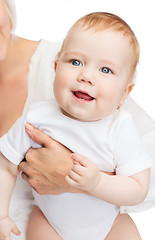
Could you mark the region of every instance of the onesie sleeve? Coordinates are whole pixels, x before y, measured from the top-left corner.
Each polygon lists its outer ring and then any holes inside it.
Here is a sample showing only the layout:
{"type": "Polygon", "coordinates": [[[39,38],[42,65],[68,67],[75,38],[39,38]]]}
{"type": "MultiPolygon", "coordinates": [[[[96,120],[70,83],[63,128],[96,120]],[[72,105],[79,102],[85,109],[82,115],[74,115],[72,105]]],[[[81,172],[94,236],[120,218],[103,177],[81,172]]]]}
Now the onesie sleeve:
{"type": "Polygon", "coordinates": [[[25,121],[24,117],[20,117],[15,123],[9,131],[4,135],[0,138],[0,152],[11,162],[17,165],[22,161],[24,157],[26,152],[31,146],[31,139],[28,135],[25,130],[25,121]]]}
{"type": "Polygon", "coordinates": [[[120,124],[117,130],[117,132],[115,136],[114,157],[114,161],[116,169],[116,174],[118,174],[130,176],[135,174],[146,169],[150,168],[154,163],[139,133],[132,119],[131,115],[127,115],[123,113],[123,120],[120,124]]]}

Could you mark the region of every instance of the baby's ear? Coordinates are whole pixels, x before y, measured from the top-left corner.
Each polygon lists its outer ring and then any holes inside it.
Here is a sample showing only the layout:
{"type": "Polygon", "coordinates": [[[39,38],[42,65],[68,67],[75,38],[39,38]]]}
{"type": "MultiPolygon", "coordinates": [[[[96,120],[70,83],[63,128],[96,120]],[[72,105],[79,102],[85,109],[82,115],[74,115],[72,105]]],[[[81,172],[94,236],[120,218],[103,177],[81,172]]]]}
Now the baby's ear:
{"type": "Polygon", "coordinates": [[[54,70],[56,71],[57,66],[61,53],[62,52],[58,52],[58,53],[55,60],[54,65],[54,70]]]}
{"type": "Polygon", "coordinates": [[[54,70],[56,71],[58,60],[57,58],[54,63],[54,70]]]}
{"type": "Polygon", "coordinates": [[[130,81],[126,87],[124,91],[123,97],[122,98],[120,102],[120,106],[123,105],[125,100],[129,94],[132,90],[135,84],[133,81],[130,81]]]}

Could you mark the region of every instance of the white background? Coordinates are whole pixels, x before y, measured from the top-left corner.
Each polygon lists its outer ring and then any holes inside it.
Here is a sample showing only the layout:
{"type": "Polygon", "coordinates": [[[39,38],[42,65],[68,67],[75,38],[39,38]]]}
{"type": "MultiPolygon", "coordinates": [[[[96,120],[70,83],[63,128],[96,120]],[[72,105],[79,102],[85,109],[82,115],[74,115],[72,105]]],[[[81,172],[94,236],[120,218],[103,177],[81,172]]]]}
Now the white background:
{"type": "MultiPolygon", "coordinates": [[[[62,42],[70,26],[80,17],[90,12],[99,11],[104,11],[111,12],[120,16],[128,23],[135,33],[140,44],[141,54],[136,77],[136,85],[132,93],[132,97],[145,109],[154,120],[155,118],[155,78],[154,74],[155,70],[155,13],[154,0],[95,0],[94,1],[88,0],[44,0],[15,0],[17,12],[17,23],[16,34],[22,37],[34,40],[38,40],[42,38],[49,40],[62,42]]],[[[142,240],[155,240],[155,208],[140,214],[131,214],[136,222],[142,236],[142,240]]]]}

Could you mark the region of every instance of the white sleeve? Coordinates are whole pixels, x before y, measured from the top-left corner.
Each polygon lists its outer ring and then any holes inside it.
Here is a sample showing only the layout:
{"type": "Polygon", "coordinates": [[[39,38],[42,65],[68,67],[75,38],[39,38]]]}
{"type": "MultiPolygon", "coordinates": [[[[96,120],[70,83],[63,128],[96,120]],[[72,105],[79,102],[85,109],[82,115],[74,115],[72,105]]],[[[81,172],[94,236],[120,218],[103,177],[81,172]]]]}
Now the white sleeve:
{"type": "Polygon", "coordinates": [[[153,165],[153,161],[150,155],[149,154],[147,149],[133,121],[131,116],[129,115],[127,118],[126,117],[118,130],[116,135],[115,138],[114,155],[114,159],[116,168],[116,174],[118,174],[130,176],[151,167],[153,165]]]}
{"type": "Polygon", "coordinates": [[[151,132],[153,133],[149,136],[151,142],[153,138],[154,142],[155,140],[155,121],[143,110],[141,106],[139,106],[129,95],[123,107],[124,108],[131,114],[135,124],[138,130],[142,136],[144,136],[151,132]]]}
{"type": "Polygon", "coordinates": [[[26,152],[31,146],[31,140],[25,130],[25,121],[23,117],[20,117],[15,123],[9,131],[4,135],[0,138],[0,150],[3,155],[11,162],[17,165],[22,161],[24,157],[26,152]]]}

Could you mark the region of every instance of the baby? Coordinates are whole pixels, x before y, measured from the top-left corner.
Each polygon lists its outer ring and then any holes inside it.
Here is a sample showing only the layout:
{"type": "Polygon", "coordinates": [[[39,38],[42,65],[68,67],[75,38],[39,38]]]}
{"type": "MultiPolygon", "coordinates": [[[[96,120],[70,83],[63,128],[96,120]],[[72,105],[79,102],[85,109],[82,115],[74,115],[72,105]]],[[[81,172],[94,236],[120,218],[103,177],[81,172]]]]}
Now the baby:
{"type": "Polygon", "coordinates": [[[58,195],[40,195],[33,190],[35,200],[28,227],[27,240],[59,239],[72,240],[98,240],[105,239],[111,228],[113,223],[119,212],[119,206],[140,204],[145,198],[149,187],[150,168],[152,165],[152,161],[142,141],[129,113],[121,108],[126,98],[134,86],[133,78],[139,57],[139,45],[133,32],[130,28],[122,19],[115,15],[102,12],[88,14],[80,19],[70,28],[55,62],[54,99],[44,102],[35,103],[31,107],[25,119],[20,118],[6,135],[0,139],[1,162],[0,171],[0,238],[8,240],[11,231],[19,235],[19,231],[8,215],[9,202],[18,172],[18,164],[23,159],[26,152],[30,147],[39,147],[28,135],[25,131],[25,123],[29,123],[43,130],[52,137],[63,144],[72,151],[73,167],[65,178],[68,184],[78,189],[79,193],[66,193],[58,195]],[[103,172],[115,172],[115,176],[109,176],[103,172]],[[49,233],[45,226],[50,225],[49,233]]]}

